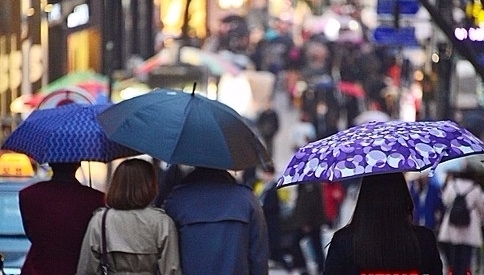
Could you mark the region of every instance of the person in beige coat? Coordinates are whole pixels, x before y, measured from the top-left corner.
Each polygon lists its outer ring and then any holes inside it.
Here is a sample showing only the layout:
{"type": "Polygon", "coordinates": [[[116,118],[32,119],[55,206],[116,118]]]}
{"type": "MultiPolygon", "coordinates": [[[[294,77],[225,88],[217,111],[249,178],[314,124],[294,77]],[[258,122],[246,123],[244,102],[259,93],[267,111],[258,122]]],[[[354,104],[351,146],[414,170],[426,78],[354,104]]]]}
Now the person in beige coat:
{"type": "Polygon", "coordinates": [[[139,159],[130,159],[122,162],[115,171],[106,196],[107,208],[101,208],[95,212],[89,224],[83,240],[80,257],[76,274],[82,275],[95,274],[100,274],[102,236],[101,231],[103,214],[107,211],[105,230],[109,270],[109,274],[137,274],[141,275],[156,274],[181,274],[177,231],[173,220],[167,215],[163,209],[153,207],[152,203],[157,193],[157,183],[155,171],[152,163],[139,159]]]}
{"type": "Polygon", "coordinates": [[[464,172],[450,174],[446,182],[442,195],[443,202],[447,209],[444,215],[438,236],[438,241],[441,243],[446,260],[447,268],[454,275],[466,274],[471,268],[471,260],[475,249],[482,246],[483,242],[481,227],[484,215],[484,194],[482,188],[472,179],[472,174],[464,172]],[[451,207],[457,193],[462,194],[467,193],[466,198],[467,205],[470,210],[470,224],[467,226],[457,226],[452,224],[449,220],[449,215],[451,207]]]}

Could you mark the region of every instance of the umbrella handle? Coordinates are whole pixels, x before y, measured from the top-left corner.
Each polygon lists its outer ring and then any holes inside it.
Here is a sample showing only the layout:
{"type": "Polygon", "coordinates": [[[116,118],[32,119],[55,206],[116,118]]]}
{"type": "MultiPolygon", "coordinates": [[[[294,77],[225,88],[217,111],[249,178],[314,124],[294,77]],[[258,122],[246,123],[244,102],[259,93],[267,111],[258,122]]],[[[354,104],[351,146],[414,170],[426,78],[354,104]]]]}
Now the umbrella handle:
{"type": "Polygon", "coordinates": [[[436,161],[432,166],[429,172],[428,177],[430,178],[434,176],[435,172],[435,170],[438,165],[442,159],[444,155],[444,153],[447,153],[448,149],[443,149],[439,156],[439,157],[436,161]]]}

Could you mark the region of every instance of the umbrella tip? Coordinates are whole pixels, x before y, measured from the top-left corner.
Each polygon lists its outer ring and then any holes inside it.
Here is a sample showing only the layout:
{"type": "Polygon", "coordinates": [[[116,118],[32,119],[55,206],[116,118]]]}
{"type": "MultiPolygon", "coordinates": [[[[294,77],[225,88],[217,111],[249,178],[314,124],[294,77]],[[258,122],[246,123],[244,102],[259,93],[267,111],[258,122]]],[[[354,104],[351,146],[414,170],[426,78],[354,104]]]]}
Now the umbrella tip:
{"type": "Polygon", "coordinates": [[[196,94],[195,93],[197,83],[195,82],[194,82],[192,91],[192,95],[196,94]]]}

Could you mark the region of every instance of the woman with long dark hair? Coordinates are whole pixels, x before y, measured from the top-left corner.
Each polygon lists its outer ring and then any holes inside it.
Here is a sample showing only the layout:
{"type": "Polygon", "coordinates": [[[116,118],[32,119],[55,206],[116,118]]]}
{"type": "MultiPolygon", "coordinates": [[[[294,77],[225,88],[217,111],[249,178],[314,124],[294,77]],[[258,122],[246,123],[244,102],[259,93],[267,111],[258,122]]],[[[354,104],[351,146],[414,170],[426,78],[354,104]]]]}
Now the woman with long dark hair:
{"type": "Polygon", "coordinates": [[[335,232],[330,245],[326,261],[324,275],[391,273],[392,274],[442,274],[442,262],[437,248],[435,236],[430,229],[412,224],[413,203],[403,173],[390,173],[363,177],[357,202],[352,219],[348,225],[335,232]]]}

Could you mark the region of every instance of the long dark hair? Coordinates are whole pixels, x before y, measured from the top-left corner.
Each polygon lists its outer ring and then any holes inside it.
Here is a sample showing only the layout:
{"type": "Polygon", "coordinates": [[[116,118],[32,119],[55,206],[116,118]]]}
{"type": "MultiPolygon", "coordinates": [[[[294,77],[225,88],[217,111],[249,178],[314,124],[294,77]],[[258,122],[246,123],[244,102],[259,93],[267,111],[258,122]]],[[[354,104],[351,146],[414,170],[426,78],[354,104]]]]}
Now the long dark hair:
{"type": "Polygon", "coordinates": [[[412,215],[414,206],[403,173],[392,173],[391,174],[371,175],[363,178],[357,202],[351,222],[348,226],[353,233],[353,242],[354,261],[361,269],[370,270],[406,270],[418,268],[420,261],[420,251],[418,241],[412,227],[412,215]]]}

